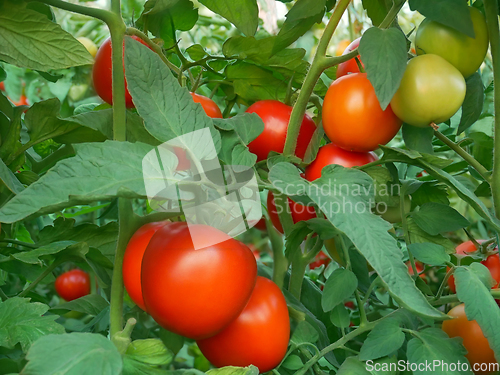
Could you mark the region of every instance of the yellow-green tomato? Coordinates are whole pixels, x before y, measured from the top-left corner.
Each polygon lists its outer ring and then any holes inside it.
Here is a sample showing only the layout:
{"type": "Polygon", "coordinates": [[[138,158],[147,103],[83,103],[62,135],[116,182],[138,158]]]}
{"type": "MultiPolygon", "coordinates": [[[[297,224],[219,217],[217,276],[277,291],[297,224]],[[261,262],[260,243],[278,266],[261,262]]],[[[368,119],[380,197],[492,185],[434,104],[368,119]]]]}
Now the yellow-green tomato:
{"type": "Polygon", "coordinates": [[[452,28],[431,20],[425,19],[418,28],[415,41],[417,55],[428,54],[435,54],[442,57],[458,69],[463,75],[466,78],[478,70],[486,55],[489,41],[487,27],[484,15],[476,8],[469,7],[474,30],[475,38],[472,38],[452,28]]]}
{"type": "Polygon", "coordinates": [[[463,75],[452,65],[440,56],[429,54],[414,57],[410,60],[404,73],[399,87],[390,104],[397,117],[408,124],[419,127],[426,127],[433,123],[439,124],[447,120],[456,113],[464,101],[466,90],[466,84],[463,75]]]}
{"type": "Polygon", "coordinates": [[[77,40],[84,45],[88,52],[95,58],[98,49],[96,45],[93,41],[86,37],[81,37],[77,38],[77,40]]]}

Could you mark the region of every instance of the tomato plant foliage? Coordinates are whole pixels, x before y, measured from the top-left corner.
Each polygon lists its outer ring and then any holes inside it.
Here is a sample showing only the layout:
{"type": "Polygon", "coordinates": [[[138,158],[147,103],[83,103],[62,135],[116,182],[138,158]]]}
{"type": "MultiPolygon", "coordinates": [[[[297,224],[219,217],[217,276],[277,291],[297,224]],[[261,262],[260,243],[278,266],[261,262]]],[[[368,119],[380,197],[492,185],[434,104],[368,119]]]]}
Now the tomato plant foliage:
{"type": "Polygon", "coordinates": [[[499,9],[497,0],[303,0],[198,0],[26,1],[0,0],[0,374],[179,374],[252,375],[266,372],[276,374],[420,374],[427,363],[448,365],[432,369],[435,374],[496,374],[500,357],[499,259],[500,209],[500,123],[495,116],[500,100],[494,89],[500,75],[499,9]]]}

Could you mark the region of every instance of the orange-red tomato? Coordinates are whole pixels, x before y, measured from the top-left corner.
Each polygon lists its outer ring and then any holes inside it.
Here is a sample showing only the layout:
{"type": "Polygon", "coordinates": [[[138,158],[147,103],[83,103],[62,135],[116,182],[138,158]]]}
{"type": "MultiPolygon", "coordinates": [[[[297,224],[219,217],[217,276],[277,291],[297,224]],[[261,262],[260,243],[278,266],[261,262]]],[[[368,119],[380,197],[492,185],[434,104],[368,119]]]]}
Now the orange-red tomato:
{"type": "Polygon", "coordinates": [[[3,81],[1,82],[0,83],[0,89],[1,91],[5,91],[5,86],[3,81]]]}
{"type": "Polygon", "coordinates": [[[88,273],[82,270],[78,269],[74,269],[64,273],[57,277],[55,283],[55,287],[56,291],[60,297],[67,301],[71,301],[79,298],[89,294],[90,292],[90,277],[88,273]]]}
{"type": "MultiPolygon", "coordinates": [[[[425,270],[423,264],[417,261],[415,263],[417,272],[419,275],[419,277],[425,281],[426,279],[426,275],[420,273],[425,270]]],[[[406,264],[408,269],[409,274],[412,275],[414,274],[413,269],[413,268],[410,261],[409,260],[406,264]]]]}
{"type": "MultiPolygon", "coordinates": [[[[351,59],[338,65],[336,76],[338,78],[346,75],[350,73],[359,73],[360,71],[357,63],[355,58],[351,59]]],[[[347,46],[342,54],[343,55],[347,54],[355,49],[359,46],[360,40],[362,38],[356,38],[352,43],[347,46]]],[[[358,58],[363,67],[364,67],[358,54],[358,58]]]]}
{"type": "Polygon", "coordinates": [[[244,367],[253,365],[259,368],[260,373],[264,373],[273,369],[279,364],[286,354],[290,335],[290,327],[288,309],[284,296],[276,284],[265,278],[259,276],[251,297],[247,305],[240,315],[226,329],[214,336],[197,342],[200,349],[207,359],[216,367],[231,366],[237,366],[244,367]]]}
{"type": "Polygon", "coordinates": [[[222,113],[220,109],[215,102],[211,99],[207,97],[194,93],[190,92],[192,93],[190,93],[195,103],[200,103],[202,106],[204,110],[207,115],[208,116],[212,118],[223,118],[222,113]]]}
{"type": "Polygon", "coordinates": [[[492,369],[497,362],[494,356],[494,353],[490,346],[479,325],[475,320],[469,321],[465,313],[464,304],[460,304],[449,311],[448,315],[454,317],[455,319],[443,321],[442,330],[451,338],[456,337],[461,337],[463,340],[463,345],[467,351],[466,357],[474,370],[474,366],[483,365],[484,367],[483,371],[479,370],[473,373],[477,375],[481,374],[482,375],[492,374],[496,371],[490,371],[486,370],[487,364],[492,364],[492,369]]]}
{"type": "Polygon", "coordinates": [[[325,265],[325,267],[331,262],[331,258],[330,258],[322,251],[320,251],[315,257],[314,261],[309,264],[310,269],[314,269],[320,267],[321,265],[325,265]]]}
{"type": "Polygon", "coordinates": [[[322,117],[325,133],[332,142],[345,150],[363,152],[371,151],[389,142],[398,132],[402,124],[401,120],[397,118],[389,105],[386,110],[382,110],[374,89],[367,77],[366,73],[355,73],[340,78],[333,82],[328,90],[324,100],[322,117]]]}
{"type": "Polygon", "coordinates": [[[236,319],[248,302],[256,281],[257,269],[255,257],[247,246],[212,227],[204,225],[188,225],[183,222],[176,222],[158,229],[149,242],[143,257],[141,275],[142,293],[147,311],[159,325],[172,332],[194,339],[201,339],[215,335],[236,319]]]}
{"type": "Polygon", "coordinates": [[[142,261],[146,248],[156,231],[169,223],[167,222],[152,222],[144,225],[136,231],[130,240],[125,251],[122,270],[124,285],[130,297],[141,309],[146,310],[142,294],[141,281],[141,267],[142,261]]]}
{"type": "Polygon", "coordinates": [[[347,151],[331,143],[320,148],[315,159],[305,170],[305,178],[309,181],[313,181],[321,177],[321,172],[324,167],[328,165],[335,164],[348,168],[356,166],[361,166],[377,160],[379,158],[372,152],[367,152],[367,153],[347,151]]]}
{"type": "MultiPolygon", "coordinates": [[[[100,97],[108,104],[112,105],[112,54],[111,39],[108,39],[103,42],[96,54],[93,69],[92,77],[95,90],[100,97]]],[[[127,108],[133,108],[134,106],[131,96],[127,88],[127,84],[125,79],[125,100],[127,108]]],[[[147,46],[147,44],[138,37],[133,35],[132,38],[147,46]]],[[[123,49],[124,53],[125,49],[123,49]]]]}
{"type": "MultiPolygon", "coordinates": [[[[294,224],[300,221],[305,221],[316,217],[316,213],[314,207],[301,204],[302,203],[295,202],[289,198],[287,198],[291,213],[294,224]]],[[[273,194],[269,191],[267,199],[267,206],[269,214],[270,219],[273,225],[280,233],[284,234],[283,228],[279,219],[277,208],[275,204],[273,194]]]]}
{"type": "MultiPolygon", "coordinates": [[[[271,151],[282,153],[284,148],[288,126],[292,110],[292,107],[275,100],[262,100],[252,105],[245,111],[249,113],[255,113],[261,118],[264,123],[264,129],[262,133],[248,145],[250,152],[257,154],[257,161],[265,160],[271,151]]],[[[302,121],[296,146],[295,155],[303,160],[308,146],[316,129],[314,121],[305,113],[302,121]]]]}

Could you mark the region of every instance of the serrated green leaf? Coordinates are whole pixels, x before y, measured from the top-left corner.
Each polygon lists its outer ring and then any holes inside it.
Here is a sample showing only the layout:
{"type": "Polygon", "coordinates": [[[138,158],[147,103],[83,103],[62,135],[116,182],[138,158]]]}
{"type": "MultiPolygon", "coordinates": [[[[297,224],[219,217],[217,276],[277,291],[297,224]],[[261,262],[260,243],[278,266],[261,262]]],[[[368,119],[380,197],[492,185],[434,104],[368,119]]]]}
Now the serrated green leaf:
{"type": "Polygon", "coordinates": [[[412,217],[408,217],[407,222],[408,230],[410,238],[411,243],[432,243],[441,246],[445,248],[446,252],[450,254],[455,252],[455,244],[450,240],[446,238],[441,235],[437,235],[433,236],[424,231],[414,222],[412,217]]]}
{"type": "Polygon", "coordinates": [[[334,326],[341,328],[345,328],[349,327],[350,321],[350,316],[348,311],[343,304],[338,304],[330,313],[330,320],[334,326]]]}
{"type": "Polygon", "coordinates": [[[231,0],[200,0],[200,2],[214,12],[220,15],[236,26],[243,33],[248,36],[253,36],[257,30],[259,18],[258,15],[258,6],[256,0],[240,0],[236,2],[231,0]]]}
{"type": "Polygon", "coordinates": [[[325,284],[322,300],[322,306],[324,311],[327,312],[331,310],[336,306],[351,296],[357,288],[358,282],[355,274],[348,270],[344,269],[337,269],[329,276],[325,284]]]}
{"type": "Polygon", "coordinates": [[[432,144],[432,142],[434,135],[434,131],[432,127],[424,128],[417,127],[406,124],[403,124],[402,131],[403,138],[406,146],[411,150],[432,154],[434,151],[432,144]]]}
{"type": "Polygon", "coordinates": [[[143,339],[141,340],[134,340],[129,345],[126,352],[126,356],[136,361],[151,365],[167,365],[172,362],[174,356],[172,352],[167,348],[160,339],[143,339]]]}
{"type": "Polygon", "coordinates": [[[354,357],[348,357],[342,364],[337,373],[337,375],[369,375],[371,374],[367,371],[365,363],[362,362],[358,359],[354,357]]]}
{"type": "Polygon", "coordinates": [[[450,257],[445,250],[443,246],[431,243],[415,243],[408,246],[409,251],[421,262],[433,266],[445,265],[446,263],[450,261],[450,257]]]}
{"type": "Polygon", "coordinates": [[[315,328],[311,324],[306,321],[301,321],[298,325],[293,333],[291,340],[297,344],[300,344],[306,342],[310,343],[314,343],[319,340],[319,335],[315,328]]]}
{"type": "Polygon", "coordinates": [[[361,349],[360,354],[360,360],[366,360],[377,359],[388,355],[398,350],[403,344],[405,340],[405,335],[400,328],[399,323],[396,319],[386,319],[376,325],[374,329],[370,332],[361,349]]]}
{"type": "Polygon", "coordinates": [[[421,206],[420,210],[411,214],[413,219],[418,226],[431,235],[437,235],[444,232],[456,231],[457,230],[470,225],[469,221],[454,209],[449,206],[437,203],[426,203],[421,206]]]}
{"type": "Polygon", "coordinates": [[[38,248],[34,250],[27,251],[14,254],[12,256],[17,259],[25,263],[34,264],[41,263],[40,257],[48,255],[53,255],[58,253],[68,248],[68,247],[77,244],[73,241],[61,241],[59,242],[55,242],[38,248]]]}
{"type": "Polygon", "coordinates": [[[51,311],[55,313],[60,313],[66,311],[75,311],[94,316],[98,315],[104,309],[109,306],[109,302],[104,299],[104,298],[97,294],[90,294],[74,300],[59,305],[52,308],[51,307],[51,311]]]}
{"type": "Polygon", "coordinates": [[[206,372],[207,375],[258,375],[259,371],[257,367],[251,365],[247,367],[238,367],[228,366],[217,369],[213,369],[206,372]]]}
{"type": "Polygon", "coordinates": [[[462,113],[457,131],[457,135],[460,134],[474,124],[480,117],[482,113],[484,101],[484,88],[480,74],[476,72],[471,76],[466,79],[466,93],[464,101],[462,105],[462,113]]]}

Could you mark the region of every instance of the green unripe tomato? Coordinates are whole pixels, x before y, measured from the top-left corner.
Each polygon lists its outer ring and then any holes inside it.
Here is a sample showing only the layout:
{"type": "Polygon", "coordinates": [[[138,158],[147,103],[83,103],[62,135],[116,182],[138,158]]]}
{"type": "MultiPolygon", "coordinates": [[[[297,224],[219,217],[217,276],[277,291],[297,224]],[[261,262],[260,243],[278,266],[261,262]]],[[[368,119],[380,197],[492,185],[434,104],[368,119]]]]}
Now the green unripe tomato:
{"type": "MultiPolygon", "coordinates": [[[[388,207],[383,207],[387,209],[381,211],[375,210],[374,213],[378,214],[385,220],[391,223],[398,223],[402,221],[401,211],[400,208],[400,203],[399,205],[388,207]]],[[[405,196],[404,201],[404,212],[409,213],[411,209],[411,200],[409,196],[405,196]]],[[[375,207],[378,208],[378,206],[375,207]]]]}
{"type": "Polygon", "coordinates": [[[476,72],[482,63],[487,53],[489,40],[486,22],[483,14],[476,8],[469,7],[474,30],[475,38],[472,38],[452,28],[431,20],[425,19],[418,28],[415,41],[417,55],[430,54],[435,54],[440,56],[457,68],[463,75],[466,78],[476,72]]]}
{"type": "Polygon", "coordinates": [[[399,87],[390,104],[397,117],[408,124],[419,127],[426,127],[433,123],[439,124],[447,120],[456,113],[464,101],[466,90],[466,84],[463,75],[452,65],[441,57],[436,55],[426,54],[414,58],[410,60],[404,73],[399,87]]]}

